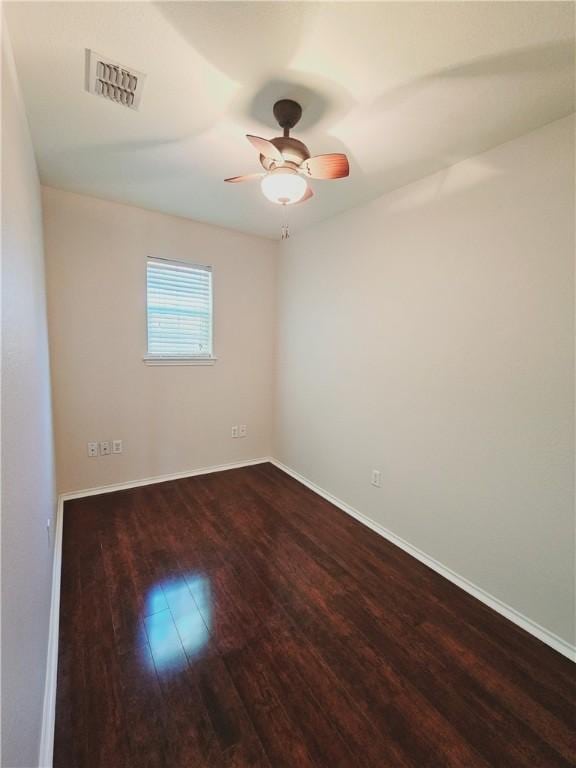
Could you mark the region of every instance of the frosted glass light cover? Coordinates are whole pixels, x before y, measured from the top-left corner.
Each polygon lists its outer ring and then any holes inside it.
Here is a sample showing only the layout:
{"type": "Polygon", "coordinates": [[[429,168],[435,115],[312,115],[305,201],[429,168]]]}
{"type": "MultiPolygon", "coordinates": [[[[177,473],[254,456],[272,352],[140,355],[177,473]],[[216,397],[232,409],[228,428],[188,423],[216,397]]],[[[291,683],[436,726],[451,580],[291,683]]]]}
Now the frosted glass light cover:
{"type": "Polygon", "coordinates": [[[305,179],[294,171],[287,168],[282,168],[268,174],[261,180],[261,188],[264,195],[267,199],[274,203],[281,204],[292,204],[297,202],[302,199],[307,189],[307,183],[305,179]]]}

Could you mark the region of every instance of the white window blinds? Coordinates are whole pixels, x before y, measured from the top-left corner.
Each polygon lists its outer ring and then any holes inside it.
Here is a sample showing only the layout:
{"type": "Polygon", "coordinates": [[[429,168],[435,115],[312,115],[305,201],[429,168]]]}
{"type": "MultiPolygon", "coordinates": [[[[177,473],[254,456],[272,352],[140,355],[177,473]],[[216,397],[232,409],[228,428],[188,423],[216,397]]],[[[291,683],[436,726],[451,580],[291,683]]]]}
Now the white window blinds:
{"type": "Polygon", "coordinates": [[[204,358],[212,358],[212,273],[210,267],[191,265],[159,259],[147,259],[147,307],[148,355],[161,357],[204,358]]]}

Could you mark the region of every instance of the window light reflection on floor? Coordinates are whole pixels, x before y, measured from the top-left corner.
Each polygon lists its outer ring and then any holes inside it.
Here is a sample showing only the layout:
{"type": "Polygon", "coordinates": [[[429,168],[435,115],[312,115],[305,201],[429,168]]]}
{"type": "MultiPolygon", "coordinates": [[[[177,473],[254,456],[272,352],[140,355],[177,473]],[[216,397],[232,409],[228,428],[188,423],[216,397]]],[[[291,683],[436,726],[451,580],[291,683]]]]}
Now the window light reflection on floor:
{"type": "Polygon", "coordinates": [[[184,577],[168,579],[155,585],[149,592],[146,599],[146,617],[144,622],[156,672],[160,674],[179,672],[192,662],[200,657],[207,646],[210,633],[212,608],[211,603],[211,593],[209,579],[204,575],[192,572],[184,577]]]}

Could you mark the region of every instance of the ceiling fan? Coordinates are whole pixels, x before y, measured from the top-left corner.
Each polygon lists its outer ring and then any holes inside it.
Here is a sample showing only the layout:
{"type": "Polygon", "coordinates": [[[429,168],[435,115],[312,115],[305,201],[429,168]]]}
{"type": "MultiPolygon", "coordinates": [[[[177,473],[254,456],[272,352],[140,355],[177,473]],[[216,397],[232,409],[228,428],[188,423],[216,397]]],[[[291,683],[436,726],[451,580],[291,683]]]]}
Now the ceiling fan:
{"type": "Polygon", "coordinates": [[[260,179],[263,194],[270,201],[284,206],[303,202],[311,198],[314,194],[306,179],[317,179],[332,180],[349,176],[349,163],[345,154],[336,153],[312,156],[304,143],[296,139],[290,137],[290,131],[300,120],[303,108],[295,101],[288,99],[281,99],[274,104],[273,113],[283,132],[283,136],[274,138],[270,140],[250,135],[246,137],[260,154],[260,162],[265,172],[226,178],[226,182],[234,183],[260,179]]]}

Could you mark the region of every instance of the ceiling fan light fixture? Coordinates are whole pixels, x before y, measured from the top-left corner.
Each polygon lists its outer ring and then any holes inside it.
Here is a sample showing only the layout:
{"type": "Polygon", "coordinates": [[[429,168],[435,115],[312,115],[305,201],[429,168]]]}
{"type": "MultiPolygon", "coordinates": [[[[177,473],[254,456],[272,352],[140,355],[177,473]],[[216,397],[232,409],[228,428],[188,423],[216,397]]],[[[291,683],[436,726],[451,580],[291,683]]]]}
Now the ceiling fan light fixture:
{"type": "Polygon", "coordinates": [[[279,168],[265,175],[261,182],[261,188],[262,192],[267,199],[276,204],[287,205],[299,202],[304,196],[308,188],[307,180],[294,170],[289,168],[279,168]]]}

